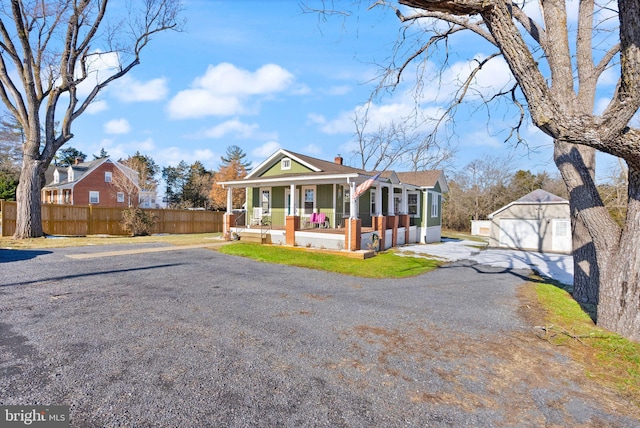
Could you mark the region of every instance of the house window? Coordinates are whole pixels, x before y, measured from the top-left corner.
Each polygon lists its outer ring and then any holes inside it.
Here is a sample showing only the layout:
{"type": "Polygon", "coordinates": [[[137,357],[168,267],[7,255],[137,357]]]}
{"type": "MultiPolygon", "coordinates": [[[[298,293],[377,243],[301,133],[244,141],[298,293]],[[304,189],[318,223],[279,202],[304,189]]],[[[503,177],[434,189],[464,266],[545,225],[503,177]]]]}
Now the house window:
{"type": "Polygon", "coordinates": [[[269,214],[271,205],[270,193],[270,189],[261,189],[260,194],[261,194],[260,198],[261,211],[263,215],[265,214],[269,214]]]}
{"type": "Polygon", "coordinates": [[[408,192],[407,195],[408,214],[414,217],[418,217],[419,215],[419,194],[415,192],[408,192]]]}
{"type": "Polygon", "coordinates": [[[99,192],[97,191],[90,191],[89,194],[89,203],[92,204],[98,204],[99,202],[99,192]]]}
{"type": "Polygon", "coordinates": [[[376,190],[374,189],[373,188],[370,192],[371,212],[371,216],[372,216],[376,215],[377,211],[376,210],[376,190]]]}
{"type": "Polygon", "coordinates": [[[315,206],[315,188],[311,187],[303,187],[303,197],[304,215],[310,216],[314,212],[315,206]]]}
{"type": "Polygon", "coordinates": [[[290,170],[291,168],[291,159],[287,158],[283,158],[281,161],[281,169],[284,170],[290,170]]]}
{"type": "Polygon", "coordinates": [[[74,172],[73,168],[69,167],[68,170],[67,175],[67,179],[69,182],[73,182],[75,178],[74,177],[74,172]]]}
{"type": "Polygon", "coordinates": [[[60,182],[60,178],[59,171],[56,169],[54,172],[53,178],[53,182],[54,184],[58,184],[60,182]]]}
{"type": "Polygon", "coordinates": [[[439,206],[438,202],[440,197],[436,194],[432,194],[431,209],[431,217],[438,217],[439,215],[439,206]]]}
{"type": "Polygon", "coordinates": [[[112,172],[110,171],[106,171],[105,174],[105,182],[112,182],[112,172]]]}
{"type": "Polygon", "coordinates": [[[570,220],[554,219],[555,232],[555,236],[560,237],[570,237],[570,220]]]}
{"type": "Polygon", "coordinates": [[[123,203],[124,201],[124,193],[122,192],[117,192],[117,202],[119,203],[123,203]]]}

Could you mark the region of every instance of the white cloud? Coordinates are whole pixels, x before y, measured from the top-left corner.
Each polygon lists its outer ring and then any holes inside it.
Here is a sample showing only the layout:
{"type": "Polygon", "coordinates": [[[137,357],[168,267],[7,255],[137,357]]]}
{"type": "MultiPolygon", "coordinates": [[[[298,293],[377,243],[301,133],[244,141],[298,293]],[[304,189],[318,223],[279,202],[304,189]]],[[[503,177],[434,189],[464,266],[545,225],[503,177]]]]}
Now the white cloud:
{"type": "MultiPolygon", "coordinates": [[[[484,64],[474,77],[469,91],[464,95],[468,99],[479,98],[481,94],[485,96],[491,95],[515,83],[510,70],[507,64],[502,57],[496,57],[484,64]]],[[[449,75],[449,81],[444,83],[441,93],[450,99],[452,93],[454,93],[465,80],[470,76],[472,72],[485,57],[478,55],[471,61],[458,62],[452,65],[445,75],[445,79],[449,75]]]]}
{"type": "Polygon", "coordinates": [[[275,141],[270,141],[256,148],[251,151],[251,155],[258,159],[263,160],[281,148],[280,144],[275,141]]]}
{"type": "Polygon", "coordinates": [[[230,134],[234,134],[236,138],[249,138],[259,129],[259,125],[254,123],[250,124],[244,123],[237,119],[233,119],[222,123],[206,130],[204,133],[205,136],[211,138],[221,138],[230,134]]]}
{"type": "Polygon", "coordinates": [[[322,125],[326,124],[328,122],[327,121],[326,117],[320,114],[315,113],[311,113],[307,115],[307,122],[311,124],[322,125]]]}
{"type": "Polygon", "coordinates": [[[313,155],[317,156],[322,154],[322,147],[316,144],[309,144],[303,148],[302,153],[313,155]]]}
{"type": "Polygon", "coordinates": [[[339,86],[334,86],[330,88],[327,92],[329,95],[337,95],[335,96],[345,95],[349,93],[353,90],[352,86],[348,85],[343,85],[339,86]]]}
{"type": "Polygon", "coordinates": [[[108,134],[125,134],[130,132],[130,126],[127,120],[123,118],[119,119],[115,119],[108,122],[104,124],[104,132],[108,134]]]}
{"type": "MultiPolygon", "coordinates": [[[[89,94],[97,84],[104,82],[107,78],[114,74],[119,68],[120,62],[118,54],[113,52],[103,53],[99,51],[94,51],[89,57],[87,61],[87,76],[85,80],[77,86],[77,96],[81,99],[89,95],[89,94]]],[[[77,70],[77,76],[80,77],[80,70],[77,70]]]]}
{"type": "Polygon", "coordinates": [[[291,88],[295,77],[283,68],[275,64],[266,64],[254,72],[238,68],[228,63],[222,63],[216,66],[210,65],[204,75],[195,79],[190,88],[179,92],[169,103],[168,110],[170,117],[177,119],[198,118],[209,116],[226,116],[242,114],[254,114],[258,111],[259,101],[291,88]]]}
{"type": "Polygon", "coordinates": [[[154,101],[165,99],[169,92],[166,78],[158,78],[143,82],[137,80],[129,76],[125,76],[114,83],[114,95],[123,102],[131,102],[154,101]]]}
{"type": "Polygon", "coordinates": [[[217,169],[217,160],[219,159],[220,155],[208,149],[185,150],[181,147],[172,146],[158,150],[152,156],[158,165],[169,166],[177,166],[181,160],[190,165],[197,161],[201,161],[206,168],[212,170],[217,169]]]}
{"type": "Polygon", "coordinates": [[[89,105],[85,111],[85,113],[90,115],[99,113],[108,109],[108,105],[106,101],[102,100],[97,100],[99,101],[94,101],[89,105]]]}

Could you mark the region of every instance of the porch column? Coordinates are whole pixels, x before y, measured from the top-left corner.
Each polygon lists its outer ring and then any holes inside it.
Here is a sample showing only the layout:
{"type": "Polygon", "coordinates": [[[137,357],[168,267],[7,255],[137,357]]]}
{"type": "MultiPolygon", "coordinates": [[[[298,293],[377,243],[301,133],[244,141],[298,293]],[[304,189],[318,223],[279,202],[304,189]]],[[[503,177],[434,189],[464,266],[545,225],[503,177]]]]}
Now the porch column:
{"type": "Polygon", "coordinates": [[[405,228],[405,244],[409,244],[410,234],[410,218],[409,214],[405,213],[399,216],[401,225],[405,228]]]}
{"type": "Polygon", "coordinates": [[[359,216],[358,209],[358,205],[353,197],[355,193],[356,186],[355,182],[351,182],[349,183],[350,187],[350,218],[353,219],[357,219],[359,216]]]}
{"type": "Polygon", "coordinates": [[[399,216],[392,215],[394,216],[388,216],[388,222],[390,222],[389,226],[392,230],[392,238],[391,247],[396,247],[397,245],[398,225],[399,216]]]}
{"type": "Polygon", "coordinates": [[[227,207],[226,212],[228,213],[232,213],[233,211],[233,199],[232,188],[230,187],[228,188],[227,189],[227,207]]]}
{"type": "Polygon", "coordinates": [[[361,219],[357,218],[349,218],[348,220],[349,224],[345,228],[345,248],[350,251],[356,251],[361,249],[361,219]]]}
{"type": "Polygon", "coordinates": [[[296,244],[295,238],[296,230],[299,230],[300,224],[300,217],[298,216],[288,215],[290,216],[286,216],[285,223],[285,240],[286,244],[291,246],[295,246],[296,244]]]}
{"type": "Polygon", "coordinates": [[[388,210],[387,227],[392,230],[391,245],[389,246],[393,247],[397,246],[398,220],[395,211],[394,190],[394,186],[389,184],[388,201],[388,210]]]}
{"type": "Polygon", "coordinates": [[[387,223],[387,218],[381,215],[372,218],[374,231],[378,234],[379,251],[385,251],[385,242],[387,223]]]}
{"type": "Polygon", "coordinates": [[[223,235],[226,240],[231,240],[231,227],[235,226],[235,214],[233,213],[233,209],[232,188],[228,187],[227,190],[227,210],[224,216],[223,223],[223,235]]]}
{"type": "Polygon", "coordinates": [[[289,213],[284,213],[287,215],[291,216],[295,216],[296,214],[296,186],[293,182],[290,186],[290,196],[289,213]]]}
{"type": "Polygon", "coordinates": [[[400,208],[400,214],[407,214],[408,212],[408,196],[406,187],[402,186],[402,192],[400,208]]]}
{"type": "Polygon", "coordinates": [[[378,216],[382,216],[382,207],[383,203],[382,190],[382,185],[377,185],[379,186],[376,186],[375,194],[376,210],[374,214],[373,212],[373,215],[378,216]]]}

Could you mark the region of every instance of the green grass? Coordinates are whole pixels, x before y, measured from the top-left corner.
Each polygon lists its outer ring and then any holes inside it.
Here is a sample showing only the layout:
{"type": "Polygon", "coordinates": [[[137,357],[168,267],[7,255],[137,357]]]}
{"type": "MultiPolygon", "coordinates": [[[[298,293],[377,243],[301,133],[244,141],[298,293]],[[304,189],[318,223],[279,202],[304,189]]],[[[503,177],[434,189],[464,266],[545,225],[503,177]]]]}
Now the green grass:
{"type": "Polygon", "coordinates": [[[161,242],[177,245],[190,245],[211,243],[214,238],[220,236],[220,233],[203,233],[201,234],[190,234],[158,235],[133,237],[127,236],[98,236],[76,237],[36,238],[15,240],[10,237],[0,237],[0,248],[17,249],[31,249],[58,248],[80,246],[134,244],[142,243],[161,242]]]}
{"type": "Polygon", "coordinates": [[[538,300],[545,309],[545,322],[549,325],[550,339],[553,343],[571,348],[574,358],[584,365],[588,376],[609,385],[615,386],[619,390],[633,399],[640,407],[640,344],[633,342],[595,326],[591,318],[567,292],[551,284],[537,284],[535,289],[538,300]]]}
{"type": "Polygon", "coordinates": [[[439,262],[423,258],[401,257],[390,251],[378,253],[375,257],[363,260],[319,251],[310,251],[299,249],[293,249],[246,243],[237,243],[232,245],[228,245],[220,248],[221,252],[226,254],[247,257],[264,262],[295,266],[344,274],[361,277],[376,278],[400,278],[418,275],[434,269],[439,266],[439,262]]]}

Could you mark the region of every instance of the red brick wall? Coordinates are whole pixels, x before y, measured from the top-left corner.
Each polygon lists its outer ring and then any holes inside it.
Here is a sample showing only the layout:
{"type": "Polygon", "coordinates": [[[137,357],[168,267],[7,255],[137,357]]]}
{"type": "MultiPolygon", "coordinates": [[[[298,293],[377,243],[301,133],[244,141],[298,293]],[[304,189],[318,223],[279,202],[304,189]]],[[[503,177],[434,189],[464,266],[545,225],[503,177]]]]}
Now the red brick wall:
{"type": "MultiPolygon", "coordinates": [[[[74,186],[73,195],[73,205],[89,205],[89,191],[99,191],[99,203],[95,206],[112,207],[124,207],[128,206],[128,196],[125,192],[124,202],[117,202],[117,190],[113,183],[105,182],[105,172],[109,171],[112,172],[112,177],[116,176],[117,167],[112,162],[105,162],[86,176],[74,186]]],[[[136,207],[138,200],[137,193],[131,196],[132,204],[136,207]]]]}

